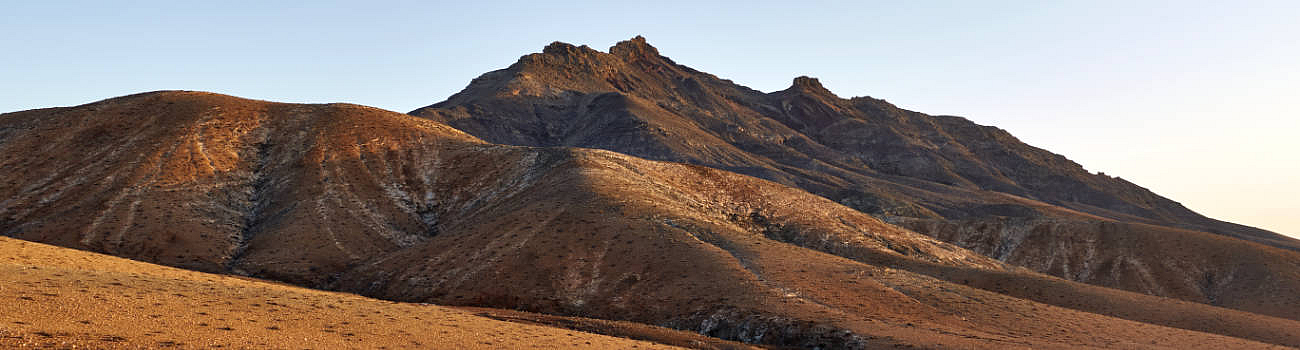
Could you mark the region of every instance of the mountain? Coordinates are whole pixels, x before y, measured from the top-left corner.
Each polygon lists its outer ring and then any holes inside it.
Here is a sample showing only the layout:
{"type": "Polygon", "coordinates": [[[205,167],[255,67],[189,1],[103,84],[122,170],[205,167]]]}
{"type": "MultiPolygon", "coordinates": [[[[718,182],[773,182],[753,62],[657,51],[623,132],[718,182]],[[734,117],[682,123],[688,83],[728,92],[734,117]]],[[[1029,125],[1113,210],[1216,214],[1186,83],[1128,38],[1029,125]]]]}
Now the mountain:
{"type": "Polygon", "coordinates": [[[604,149],[649,159],[695,164],[749,175],[796,187],[893,223],[1003,261],[1076,281],[1291,318],[1300,317],[1300,308],[1256,303],[1263,296],[1285,293],[1298,268],[1288,263],[1300,247],[1300,241],[1273,232],[1210,219],[1124,179],[1091,173],[1062,156],[1022,143],[1006,131],[953,116],[933,116],[901,109],[874,97],[840,98],[822,86],[816,78],[798,77],[789,89],[765,94],[681,65],[661,55],[641,37],[617,43],[606,52],[556,42],[506,68],[484,74],[445,101],[409,113],[442,122],[492,143],[529,146],[559,146],[604,149]]]}
{"type": "Polygon", "coordinates": [[[513,316],[505,312],[484,313],[498,319],[538,320],[616,332],[590,319],[668,327],[723,339],[773,346],[852,348],[907,346],[931,348],[1257,348],[1300,345],[1294,294],[1251,294],[1295,286],[1296,253],[1210,234],[1204,236],[1243,245],[1268,281],[1221,297],[1252,305],[1275,305],[1277,317],[1082,284],[1029,271],[879,220],[861,211],[780,183],[702,166],[648,160],[600,149],[495,145],[435,121],[363,106],[283,104],[198,92],[166,91],[120,97],[79,106],[0,114],[0,233],[6,236],[195,270],[255,277],[397,301],[509,309],[582,319],[513,316]]]}

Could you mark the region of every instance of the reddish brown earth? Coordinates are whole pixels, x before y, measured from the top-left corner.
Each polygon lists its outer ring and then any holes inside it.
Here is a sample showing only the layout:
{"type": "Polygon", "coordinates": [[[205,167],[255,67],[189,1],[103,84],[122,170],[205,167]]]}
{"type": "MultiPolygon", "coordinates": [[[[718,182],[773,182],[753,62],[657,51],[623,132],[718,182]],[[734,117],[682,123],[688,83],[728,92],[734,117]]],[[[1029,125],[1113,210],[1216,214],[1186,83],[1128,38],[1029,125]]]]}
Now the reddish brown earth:
{"type": "Polygon", "coordinates": [[[648,159],[682,162],[742,173],[799,188],[914,230],[999,260],[1076,281],[1300,320],[1300,303],[1291,291],[1300,290],[1300,265],[1296,264],[1300,241],[1271,232],[1207,218],[1126,180],[1089,172],[1063,156],[1022,143],[1004,130],[951,116],[932,116],[899,108],[883,100],[867,97],[841,98],[823,87],[816,78],[798,77],[788,89],[766,94],[676,63],[639,37],[613,45],[607,52],[556,42],[504,69],[483,74],[447,100],[410,113],[443,122],[490,142],[530,146],[566,146],[605,149],[648,159]]]}
{"type": "MultiPolygon", "coordinates": [[[[246,275],[391,300],[510,309],[581,318],[521,317],[503,311],[486,314],[494,318],[551,324],[641,339],[667,330],[637,327],[629,322],[687,330],[711,337],[775,346],[855,348],[906,346],[929,348],[1252,348],[1300,345],[1299,321],[1085,285],[1031,272],[890,224],[830,200],[778,183],[700,166],[651,161],[607,151],[493,145],[434,121],[362,106],[280,104],[198,92],[158,92],[116,98],[76,107],[44,109],[0,115],[0,229],[7,236],[203,271],[246,275]]],[[[1274,264],[1294,264],[1294,253],[1278,249],[1274,264]]],[[[684,336],[666,344],[697,346],[684,336]]],[[[735,344],[716,341],[702,344],[723,347],[735,344]]]]}

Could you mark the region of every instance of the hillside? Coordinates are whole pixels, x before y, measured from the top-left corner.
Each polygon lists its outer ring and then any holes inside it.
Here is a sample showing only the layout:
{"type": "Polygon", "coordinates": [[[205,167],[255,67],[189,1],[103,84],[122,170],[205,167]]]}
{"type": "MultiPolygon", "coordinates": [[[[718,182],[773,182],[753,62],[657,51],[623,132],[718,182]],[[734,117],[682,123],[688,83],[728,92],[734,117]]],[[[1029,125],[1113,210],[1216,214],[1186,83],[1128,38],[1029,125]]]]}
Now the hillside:
{"type": "MultiPolygon", "coordinates": [[[[1300,322],[1080,284],[1034,273],[881,221],[865,213],[779,183],[695,165],[652,161],[607,151],[576,148],[507,146],[488,143],[434,121],[362,106],[281,104],[206,93],[173,91],[132,95],[74,107],[43,109],[0,115],[0,206],[0,232],[8,236],[196,270],[250,276],[398,301],[499,308],[670,327],[723,339],[777,346],[859,348],[910,346],[929,348],[1261,348],[1300,345],[1300,322]]],[[[1297,304],[1259,288],[1290,288],[1298,279],[1286,272],[1300,262],[1291,251],[1251,250],[1276,264],[1261,271],[1274,282],[1253,289],[1259,303],[1275,302],[1284,314],[1297,304]]]]}
{"type": "Polygon", "coordinates": [[[7,256],[0,261],[0,299],[0,347],[128,349],[147,348],[258,348],[266,349],[339,348],[438,348],[483,349],[509,348],[596,349],[622,348],[667,349],[671,346],[541,326],[499,321],[464,311],[437,306],[388,302],[341,293],[319,291],[237,277],[191,272],[97,254],[0,237],[0,249],[7,256]]]}
{"type": "Polygon", "coordinates": [[[1296,266],[1270,264],[1260,267],[1234,261],[1293,261],[1300,241],[1271,232],[1208,218],[1123,179],[1088,172],[1063,156],[1022,143],[1004,130],[949,116],[932,116],[899,108],[883,100],[867,97],[841,98],[824,88],[816,78],[798,77],[789,89],[765,94],[676,63],[639,37],[613,45],[607,52],[556,42],[504,69],[484,74],[445,101],[409,113],[442,122],[490,142],[529,146],[561,146],[606,149],[643,158],[695,164],[745,174],[793,186],[894,223],[1004,261],[1068,279],[1149,294],[1261,312],[1294,319],[1300,316],[1300,308],[1257,303],[1283,290],[1296,273],[1296,266]],[[1135,249],[1131,247],[1192,246],[1191,250],[1135,249]]]}

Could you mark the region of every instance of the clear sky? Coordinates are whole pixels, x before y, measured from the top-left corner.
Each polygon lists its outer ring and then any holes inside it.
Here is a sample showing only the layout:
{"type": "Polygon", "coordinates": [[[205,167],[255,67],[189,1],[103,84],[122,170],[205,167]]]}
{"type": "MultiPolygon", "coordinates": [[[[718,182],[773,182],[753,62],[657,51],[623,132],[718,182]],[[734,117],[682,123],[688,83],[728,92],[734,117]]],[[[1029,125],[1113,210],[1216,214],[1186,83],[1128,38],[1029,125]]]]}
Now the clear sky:
{"type": "Polygon", "coordinates": [[[7,1],[0,8],[0,112],[79,104],[131,93],[168,89],[201,90],[282,102],[349,102],[404,112],[443,100],[481,73],[504,67],[555,40],[601,48],[640,34],[673,60],[762,91],[783,90],[795,75],[813,75],[842,97],[869,95],[924,113],[957,115],[1008,130],[1026,142],[1065,155],[1090,169],[1136,182],[1208,216],[1300,237],[1300,80],[1300,1],[1116,1],[995,1],[769,2],[642,1],[633,3],[570,1],[551,3],[426,2],[146,1],[7,1]]]}

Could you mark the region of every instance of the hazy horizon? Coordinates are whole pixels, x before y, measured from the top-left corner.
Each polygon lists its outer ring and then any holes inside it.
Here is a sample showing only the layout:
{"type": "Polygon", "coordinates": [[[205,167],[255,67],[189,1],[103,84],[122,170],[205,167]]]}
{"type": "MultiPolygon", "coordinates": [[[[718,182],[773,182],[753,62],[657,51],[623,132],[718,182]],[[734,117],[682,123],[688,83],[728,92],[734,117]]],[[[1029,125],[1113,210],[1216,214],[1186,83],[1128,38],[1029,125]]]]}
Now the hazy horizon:
{"type": "Polygon", "coordinates": [[[843,97],[871,95],[911,110],[938,115],[956,115],[1007,130],[1027,143],[1066,156],[1092,171],[1121,177],[1181,203],[1206,216],[1300,237],[1300,221],[1291,214],[1299,209],[1300,172],[1300,106],[1300,50],[1294,43],[1300,28],[1293,18],[1300,10],[1300,2],[1247,2],[1230,7],[1210,3],[1129,4],[1088,2],[1070,4],[913,2],[899,5],[828,4],[796,7],[763,3],[686,3],[619,5],[574,2],[563,5],[522,3],[432,5],[419,3],[286,5],[255,2],[181,5],[164,2],[117,4],[30,3],[6,5],[0,47],[13,54],[0,58],[0,113],[37,108],[76,105],[127,94],[166,89],[202,90],[281,102],[349,102],[403,112],[444,100],[480,74],[506,66],[556,40],[601,49],[639,34],[676,62],[764,92],[785,89],[796,75],[817,76],[828,89],[843,97]]]}

